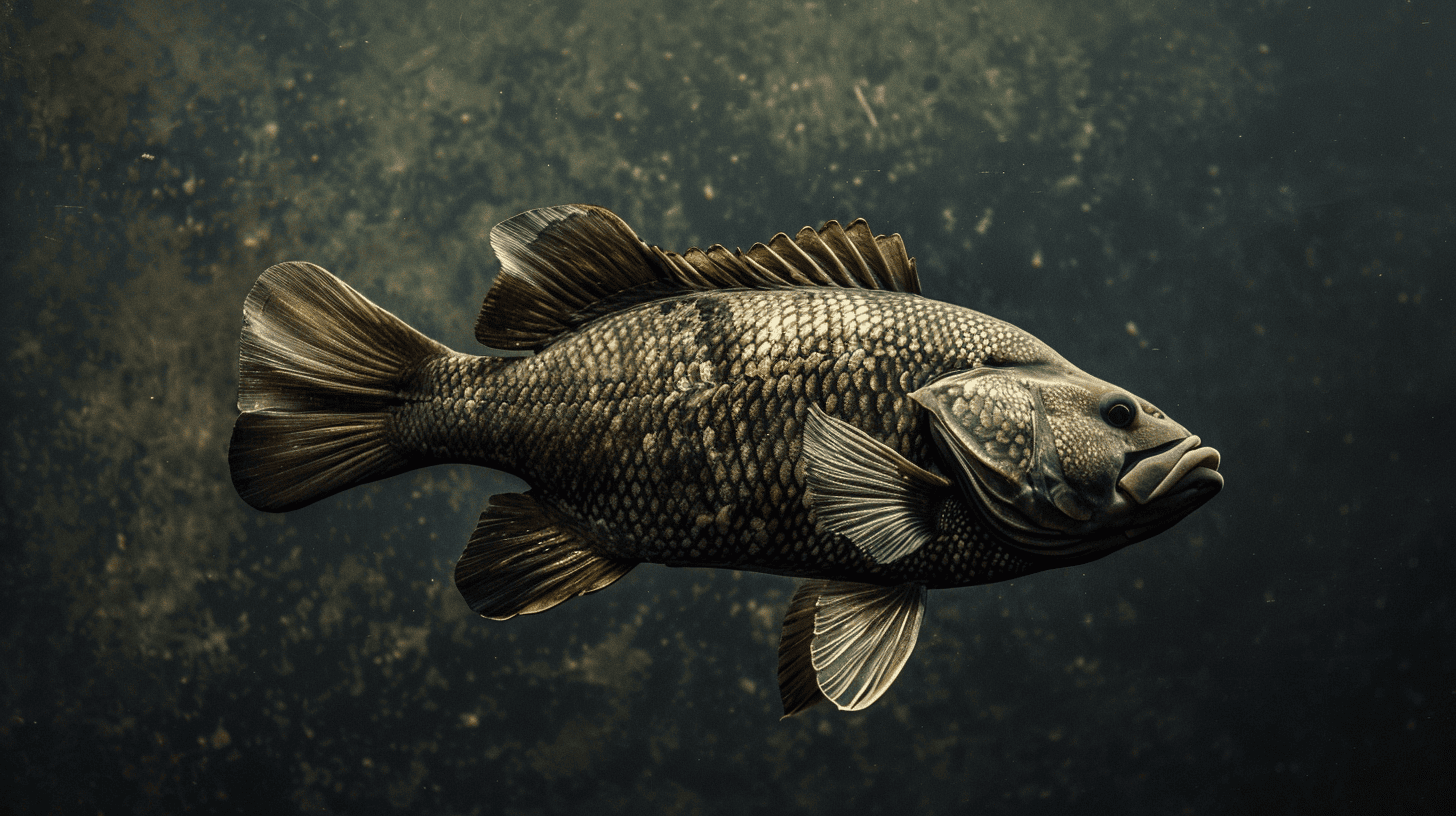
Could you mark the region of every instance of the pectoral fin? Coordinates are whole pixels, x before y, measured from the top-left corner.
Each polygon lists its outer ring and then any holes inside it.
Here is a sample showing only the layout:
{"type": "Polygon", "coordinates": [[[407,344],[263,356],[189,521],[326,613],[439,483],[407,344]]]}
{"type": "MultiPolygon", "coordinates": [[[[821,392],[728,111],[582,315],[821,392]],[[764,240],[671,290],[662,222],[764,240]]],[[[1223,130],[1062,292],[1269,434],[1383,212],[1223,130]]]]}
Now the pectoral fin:
{"type": "Polygon", "coordinates": [[[810,501],[820,523],[830,531],[846,537],[877,563],[890,563],[913,552],[936,536],[933,507],[951,483],[945,478],[925,470],[855,426],[827,415],[816,406],[810,406],[804,432],[803,450],[810,501]]]}
{"type": "Polygon", "coordinates": [[[836,581],[808,580],[797,589],[785,619],[780,647],[779,678],[785,718],[828,698],[841,710],[860,710],[869,706],[886,691],[898,675],[913,650],[925,609],[926,588],[911,583],[891,587],[836,581]]]}
{"type": "Polygon", "coordinates": [[[552,516],[535,498],[524,494],[498,494],[491,499],[455,569],[455,584],[473,610],[484,617],[501,620],[520,615],[541,612],[571,598],[605,588],[631,570],[636,563],[609,558],[594,551],[568,524],[552,516]]]}

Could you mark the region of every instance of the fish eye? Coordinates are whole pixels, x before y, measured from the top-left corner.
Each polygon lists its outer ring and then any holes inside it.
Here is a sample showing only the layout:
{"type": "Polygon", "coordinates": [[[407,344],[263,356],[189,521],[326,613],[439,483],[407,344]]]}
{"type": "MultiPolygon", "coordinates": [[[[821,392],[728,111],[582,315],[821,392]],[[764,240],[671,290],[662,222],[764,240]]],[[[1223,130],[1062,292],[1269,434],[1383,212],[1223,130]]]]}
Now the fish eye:
{"type": "Polygon", "coordinates": [[[1138,411],[1136,403],[1126,394],[1114,393],[1106,396],[1102,399],[1099,408],[1102,418],[1110,425],[1117,428],[1124,428],[1130,426],[1136,418],[1138,411]]]}

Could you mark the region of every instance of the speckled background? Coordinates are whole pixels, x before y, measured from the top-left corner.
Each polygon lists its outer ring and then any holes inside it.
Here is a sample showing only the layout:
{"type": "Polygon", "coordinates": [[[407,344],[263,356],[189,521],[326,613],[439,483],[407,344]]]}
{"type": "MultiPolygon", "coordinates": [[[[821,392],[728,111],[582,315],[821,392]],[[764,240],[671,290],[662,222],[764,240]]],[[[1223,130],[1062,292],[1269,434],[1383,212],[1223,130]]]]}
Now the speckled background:
{"type": "Polygon", "coordinates": [[[1456,8],[1438,0],[1212,3],[1189,0],[922,0],[918,2],[609,2],[61,1],[0,4],[0,193],[4,378],[0,576],[0,812],[27,813],[1243,813],[1438,813],[1456,796],[1456,593],[1449,413],[1455,393],[1456,8]],[[236,343],[243,295],[263,267],[288,258],[321,263],[422,330],[462,351],[496,264],[484,237],[495,222],[530,207],[580,201],[614,208],[650,243],[743,245],[833,217],[903,234],[929,294],[1018,323],[1086,370],[1150,399],[1224,453],[1225,492],[1168,533],[1092,564],[1001,585],[933,592],[919,647],[890,693],[868,711],[779,718],[774,645],[793,582],[771,576],[642,566],[609,590],[530,618],[498,623],[473,617],[450,583],[450,569],[489,493],[522,487],[509,475],[449,466],[397,477],[281,517],[253,512],[233,493],[224,456],[236,400],[236,343]]]}

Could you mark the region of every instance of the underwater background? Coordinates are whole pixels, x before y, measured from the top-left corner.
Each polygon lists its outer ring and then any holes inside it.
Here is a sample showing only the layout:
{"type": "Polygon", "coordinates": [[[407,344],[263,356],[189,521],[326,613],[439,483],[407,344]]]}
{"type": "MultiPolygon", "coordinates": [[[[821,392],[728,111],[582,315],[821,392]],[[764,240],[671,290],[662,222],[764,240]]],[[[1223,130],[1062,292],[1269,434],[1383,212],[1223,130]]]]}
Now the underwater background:
{"type": "Polygon", "coordinates": [[[1456,5],[1442,0],[929,0],[894,2],[397,0],[60,0],[0,3],[0,240],[4,423],[0,467],[0,813],[1286,813],[1447,813],[1456,791],[1456,570],[1452,412],[1456,378],[1456,5]],[[744,246],[833,218],[903,235],[929,296],[970,306],[1028,329],[1083,369],[1151,400],[1223,453],[1224,492],[1169,532],[1093,563],[1001,584],[933,592],[917,650],[886,697],[859,714],[820,707],[783,722],[775,678],[778,631],[794,582],[762,574],[641,566],[608,590],[532,617],[493,623],[469,612],[450,574],[488,496],[523,484],[488,469],[442,466],[369,485],[284,516],[254,512],[234,494],[227,465],[242,298],[261,270],[282,259],[316,261],[429,335],[473,352],[472,322],[497,266],[486,238],[492,224],[526,209],[574,201],[611,207],[651,244],[744,246]]]}

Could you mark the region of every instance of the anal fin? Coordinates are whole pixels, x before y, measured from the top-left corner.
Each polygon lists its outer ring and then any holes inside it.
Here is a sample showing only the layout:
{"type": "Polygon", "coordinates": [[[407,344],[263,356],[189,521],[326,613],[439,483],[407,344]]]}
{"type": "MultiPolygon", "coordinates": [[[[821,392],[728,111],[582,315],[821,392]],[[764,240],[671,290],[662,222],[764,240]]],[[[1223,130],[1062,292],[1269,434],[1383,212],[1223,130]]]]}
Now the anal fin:
{"type": "Polygon", "coordinates": [[[499,620],[544,611],[567,600],[605,588],[631,570],[636,564],[599,555],[581,536],[542,507],[536,499],[526,494],[499,494],[492,497],[455,568],[455,584],[473,611],[485,617],[499,620]]]}
{"type": "Polygon", "coordinates": [[[778,677],[785,718],[792,716],[827,699],[818,686],[812,660],[812,648],[817,597],[812,585],[826,583],[821,581],[807,581],[796,590],[784,620],[779,650],[778,677]]]}
{"type": "Polygon", "coordinates": [[[882,696],[898,675],[913,650],[924,613],[927,589],[917,584],[886,586],[836,581],[812,580],[804,582],[794,595],[784,623],[779,655],[779,682],[786,718],[826,699],[842,710],[862,710],[882,696]]]}

